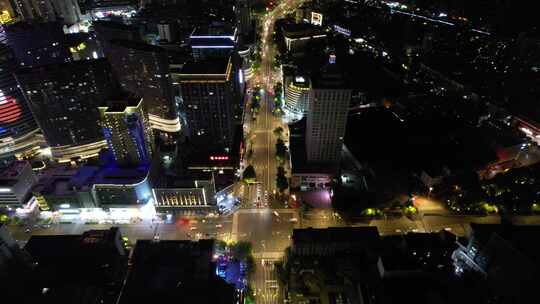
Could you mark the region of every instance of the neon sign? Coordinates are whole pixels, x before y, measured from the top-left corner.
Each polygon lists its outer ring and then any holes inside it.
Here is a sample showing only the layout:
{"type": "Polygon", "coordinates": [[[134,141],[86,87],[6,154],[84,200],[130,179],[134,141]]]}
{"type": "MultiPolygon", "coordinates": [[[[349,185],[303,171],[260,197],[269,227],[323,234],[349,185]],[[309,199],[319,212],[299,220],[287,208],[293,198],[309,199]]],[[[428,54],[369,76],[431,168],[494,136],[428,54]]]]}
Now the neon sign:
{"type": "Polygon", "coordinates": [[[0,91],[0,123],[7,124],[15,122],[19,120],[22,114],[22,110],[16,99],[11,96],[4,95],[2,91],[0,91]]]}
{"type": "Polygon", "coordinates": [[[225,160],[229,160],[229,157],[227,156],[210,156],[210,158],[209,156],[210,160],[215,161],[225,160]]]}

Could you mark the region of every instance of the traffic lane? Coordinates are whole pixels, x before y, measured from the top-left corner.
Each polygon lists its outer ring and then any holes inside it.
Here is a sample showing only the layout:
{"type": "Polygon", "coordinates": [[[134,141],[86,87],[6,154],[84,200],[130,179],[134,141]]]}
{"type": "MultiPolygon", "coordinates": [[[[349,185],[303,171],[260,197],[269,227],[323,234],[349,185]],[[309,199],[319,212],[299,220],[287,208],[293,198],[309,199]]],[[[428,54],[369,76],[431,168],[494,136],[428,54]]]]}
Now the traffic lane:
{"type": "Polygon", "coordinates": [[[150,222],[139,224],[56,224],[52,225],[48,228],[35,228],[29,233],[25,233],[26,227],[20,226],[7,226],[15,239],[21,241],[26,241],[33,235],[74,235],[81,234],[89,230],[104,230],[113,227],[119,227],[121,234],[133,241],[140,239],[153,239],[156,232],[160,235],[160,239],[188,239],[197,237],[197,233],[201,233],[201,238],[210,238],[214,236],[219,239],[223,238],[223,234],[230,234],[232,227],[232,220],[230,216],[226,218],[219,218],[207,220],[204,222],[194,224],[188,223],[180,225],[175,223],[171,224],[159,223],[160,224],[150,222]]]}
{"type": "Polygon", "coordinates": [[[268,209],[253,213],[238,214],[238,240],[247,241],[251,241],[253,246],[253,250],[255,253],[260,252],[280,252],[290,245],[290,236],[295,225],[291,220],[293,217],[293,213],[278,213],[278,216],[268,209]]]}

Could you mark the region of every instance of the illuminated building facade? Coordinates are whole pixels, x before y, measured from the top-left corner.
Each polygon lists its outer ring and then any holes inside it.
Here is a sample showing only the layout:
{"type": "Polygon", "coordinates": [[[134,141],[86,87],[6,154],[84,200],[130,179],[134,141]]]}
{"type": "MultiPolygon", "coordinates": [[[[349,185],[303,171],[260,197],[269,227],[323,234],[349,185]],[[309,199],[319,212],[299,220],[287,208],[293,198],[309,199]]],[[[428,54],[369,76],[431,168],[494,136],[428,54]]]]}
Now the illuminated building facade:
{"type": "Polygon", "coordinates": [[[111,63],[113,70],[123,89],[136,95],[143,97],[150,123],[153,129],[171,133],[179,132],[181,128],[180,121],[177,113],[175,99],[169,70],[169,66],[167,54],[165,50],[159,47],[143,43],[127,40],[110,40],[110,47],[106,52],[106,56],[111,63]]]}
{"type": "Polygon", "coordinates": [[[26,204],[30,196],[30,190],[37,180],[32,170],[30,163],[26,161],[14,161],[6,168],[0,170],[0,206],[15,208],[21,207],[26,204]]]}
{"type": "Polygon", "coordinates": [[[97,173],[95,182],[92,186],[92,190],[99,205],[104,208],[119,207],[129,205],[138,205],[148,203],[152,198],[152,194],[150,180],[149,176],[150,172],[148,166],[140,166],[136,168],[108,168],[102,169],[97,173]]]}
{"type": "Polygon", "coordinates": [[[110,150],[114,156],[116,163],[120,166],[134,166],[150,163],[154,147],[154,138],[149,124],[148,119],[143,107],[143,99],[131,98],[126,98],[125,100],[115,101],[111,102],[111,106],[99,107],[104,136],[107,141],[110,150]]]}
{"type": "Polygon", "coordinates": [[[287,116],[291,117],[295,120],[299,120],[305,116],[308,109],[308,105],[310,88],[310,79],[306,76],[298,75],[293,77],[285,77],[285,83],[284,90],[285,100],[284,104],[283,109],[287,116]]]}
{"type": "Polygon", "coordinates": [[[84,14],[89,14],[93,20],[105,18],[112,16],[130,16],[139,8],[139,4],[145,3],[134,0],[80,0],[81,10],[84,14]]]}
{"type": "Polygon", "coordinates": [[[190,40],[193,56],[196,61],[214,58],[228,58],[234,50],[238,39],[237,28],[222,24],[223,25],[217,25],[206,27],[197,27],[190,36],[190,40]]]}
{"type": "Polygon", "coordinates": [[[4,28],[0,25],[0,157],[9,157],[21,152],[30,150],[37,146],[44,144],[37,134],[39,130],[35,121],[13,74],[18,65],[15,55],[9,45],[4,28]]]}
{"type": "Polygon", "coordinates": [[[233,143],[234,125],[233,109],[234,81],[232,75],[232,64],[230,59],[215,59],[202,62],[198,62],[186,63],[180,73],[172,74],[174,82],[179,84],[181,92],[183,108],[185,112],[187,122],[186,133],[195,140],[201,139],[203,141],[217,145],[224,149],[230,149],[233,143]]]}
{"type": "Polygon", "coordinates": [[[215,195],[216,193],[213,178],[208,180],[187,180],[182,184],[174,185],[170,188],[157,188],[153,189],[154,200],[154,204],[157,210],[165,212],[170,211],[177,211],[204,212],[204,211],[209,212],[216,211],[216,200],[215,195]]]}
{"type": "Polygon", "coordinates": [[[309,24],[299,23],[301,24],[288,24],[283,27],[283,34],[285,42],[286,49],[291,52],[301,52],[308,42],[321,40],[326,38],[325,32],[319,28],[309,24]]]}
{"type": "Polygon", "coordinates": [[[335,56],[331,55],[329,62],[322,70],[319,76],[312,80],[312,89],[309,94],[309,105],[307,119],[306,140],[307,162],[339,164],[343,143],[351,95],[351,89],[346,89],[343,75],[335,63],[335,56]]]}
{"type": "Polygon", "coordinates": [[[97,155],[106,145],[99,123],[100,115],[98,109],[117,89],[109,63],[104,59],[72,62],[58,65],[51,65],[19,70],[16,75],[18,81],[25,94],[26,99],[40,127],[51,150],[53,157],[61,161],[69,161],[75,158],[85,158],[97,155]]]}

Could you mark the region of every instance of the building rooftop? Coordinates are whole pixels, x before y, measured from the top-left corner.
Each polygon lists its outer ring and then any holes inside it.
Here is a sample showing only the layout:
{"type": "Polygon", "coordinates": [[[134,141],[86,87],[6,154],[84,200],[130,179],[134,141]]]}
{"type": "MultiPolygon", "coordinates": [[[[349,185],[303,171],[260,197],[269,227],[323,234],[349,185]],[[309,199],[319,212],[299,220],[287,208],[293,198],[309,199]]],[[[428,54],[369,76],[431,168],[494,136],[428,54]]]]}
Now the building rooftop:
{"type": "Polygon", "coordinates": [[[223,37],[232,40],[236,37],[236,28],[228,24],[213,24],[209,26],[200,26],[196,28],[193,32],[190,37],[191,39],[195,39],[211,37],[223,37]]]}
{"type": "Polygon", "coordinates": [[[33,272],[26,288],[25,297],[33,302],[54,303],[88,303],[87,299],[103,299],[105,293],[113,297],[119,292],[124,273],[127,267],[127,257],[121,243],[120,234],[117,226],[107,230],[92,230],[79,235],[35,235],[30,238],[25,246],[25,251],[29,253],[35,263],[33,272]]]}
{"type": "Polygon", "coordinates": [[[214,58],[196,62],[192,61],[185,64],[179,74],[183,77],[196,76],[225,75],[230,72],[230,58],[214,58]]]}
{"type": "Polygon", "coordinates": [[[220,38],[222,37],[214,38],[208,38],[204,37],[204,38],[191,39],[190,43],[192,47],[199,48],[234,48],[235,44],[235,42],[234,41],[229,39],[230,38],[220,38]]]}
{"type": "Polygon", "coordinates": [[[515,249],[536,263],[537,266],[540,266],[540,246],[538,243],[530,240],[536,239],[540,233],[540,225],[514,225],[503,223],[505,224],[484,224],[470,223],[471,233],[474,237],[476,241],[485,246],[491,241],[494,236],[497,236],[501,239],[507,242],[515,249]]]}
{"type": "Polygon", "coordinates": [[[105,112],[106,113],[112,113],[125,112],[128,107],[138,107],[141,102],[142,102],[142,98],[133,96],[131,95],[126,95],[125,97],[123,96],[119,96],[116,98],[112,98],[108,100],[107,101],[107,108],[105,112]]]}
{"type": "Polygon", "coordinates": [[[160,53],[166,52],[166,50],[158,46],[153,45],[142,42],[135,41],[131,40],[119,39],[114,39],[110,41],[110,43],[116,46],[120,46],[126,48],[137,50],[145,52],[160,53]]]}
{"type": "Polygon", "coordinates": [[[287,23],[282,26],[283,35],[287,38],[295,39],[312,36],[322,35],[326,36],[325,32],[320,27],[316,26],[306,23],[287,23]]]}
{"type": "Polygon", "coordinates": [[[380,239],[377,227],[373,226],[369,226],[365,227],[334,227],[319,229],[310,228],[304,229],[293,229],[292,240],[294,245],[301,243],[324,243],[349,242],[353,243],[362,242],[373,244],[377,244],[380,239]]]}
{"type": "Polygon", "coordinates": [[[214,241],[210,240],[201,240],[197,242],[187,241],[163,241],[139,240],[135,245],[131,260],[131,270],[126,280],[125,287],[119,300],[119,304],[169,301],[175,301],[181,303],[201,303],[232,304],[235,300],[235,291],[232,285],[228,284],[216,275],[215,265],[212,261],[214,241]]]}

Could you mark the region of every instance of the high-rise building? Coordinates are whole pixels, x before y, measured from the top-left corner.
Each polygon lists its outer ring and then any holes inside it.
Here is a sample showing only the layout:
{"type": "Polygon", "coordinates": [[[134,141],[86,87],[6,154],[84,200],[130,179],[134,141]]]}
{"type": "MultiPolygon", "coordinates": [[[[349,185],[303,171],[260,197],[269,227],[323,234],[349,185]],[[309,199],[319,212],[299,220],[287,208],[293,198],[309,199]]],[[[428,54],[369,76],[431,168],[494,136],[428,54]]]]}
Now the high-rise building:
{"type": "Polygon", "coordinates": [[[7,39],[4,27],[0,25],[0,157],[8,157],[20,152],[28,151],[43,143],[41,138],[37,134],[39,129],[24,98],[21,90],[18,85],[13,73],[18,67],[17,60],[7,39]]]}
{"type": "Polygon", "coordinates": [[[233,112],[233,107],[234,81],[232,75],[232,64],[230,59],[215,59],[202,62],[195,62],[187,63],[178,74],[173,74],[174,83],[179,83],[182,97],[182,105],[185,112],[187,122],[186,133],[196,141],[205,141],[210,145],[216,145],[225,150],[230,149],[233,143],[233,125],[234,121],[233,112]]]}
{"type": "Polygon", "coordinates": [[[180,131],[181,127],[177,112],[173,89],[169,71],[169,66],[167,52],[163,49],[159,47],[139,42],[127,40],[111,40],[109,43],[110,47],[106,52],[106,56],[111,63],[113,70],[123,89],[136,95],[143,97],[150,123],[153,129],[172,133],[180,131]]]}
{"type": "Polygon", "coordinates": [[[307,112],[308,108],[309,97],[310,87],[310,81],[309,77],[302,75],[288,75],[284,77],[284,97],[285,97],[283,109],[287,116],[294,120],[299,120],[305,116],[307,112]]]}
{"type": "Polygon", "coordinates": [[[325,163],[333,164],[338,163],[340,159],[347,120],[347,116],[351,97],[351,90],[346,88],[346,86],[343,75],[335,62],[335,55],[330,55],[329,63],[321,70],[320,74],[312,79],[312,89],[309,95],[309,108],[307,117],[306,144],[307,158],[308,162],[325,163]]]}
{"type": "Polygon", "coordinates": [[[122,100],[115,100],[110,102],[110,106],[99,107],[104,135],[110,150],[114,156],[116,163],[121,166],[132,166],[150,163],[154,147],[154,138],[149,124],[147,115],[144,110],[143,99],[129,97],[122,100]]]}
{"type": "Polygon", "coordinates": [[[100,115],[97,107],[101,105],[114,93],[117,88],[109,63],[104,59],[81,61],[18,70],[16,76],[18,81],[25,94],[26,99],[41,129],[48,144],[51,148],[52,156],[62,161],[68,161],[74,158],[84,158],[97,155],[100,149],[106,146],[102,131],[99,126],[100,115]]]}

